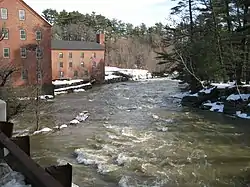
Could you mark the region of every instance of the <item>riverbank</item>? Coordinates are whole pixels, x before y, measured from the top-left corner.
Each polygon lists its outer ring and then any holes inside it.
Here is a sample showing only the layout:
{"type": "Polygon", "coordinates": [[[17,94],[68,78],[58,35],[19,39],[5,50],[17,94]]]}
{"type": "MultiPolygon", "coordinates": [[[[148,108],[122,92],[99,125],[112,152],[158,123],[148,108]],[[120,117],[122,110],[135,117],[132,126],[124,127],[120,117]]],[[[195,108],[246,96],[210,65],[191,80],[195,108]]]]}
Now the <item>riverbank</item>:
{"type": "MultiPolygon", "coordinates": [[[[106,66],[105,69],[105,77],[104,84],[109,84],[121,82],[132,81],[137,81],[149,79],[153,78],[152,74],[147,70],[139,69],[126,69],[114,67],[110,67],[106,66]]],[[[52,82],[55,88],[54,93],[54,95],[58,95],[62,94],[78,92],[83,92],[89,89],[91,89],[95,82],[91,82],[80,79],[75,79],[77,80],[56,80],[52,82]]]]}
{"type": "Polygon", "coordinates": [[[178,95],[182,98],[181,102],[182,106],[193,107],[199,108],[204,110],[208,110],[214,112],[224,113],[225,115],[229,115],[235,117],[246,119],[250,119],[250,85],[244,85],[236,86],[233,82],[229,83],[213,83],[209,86],[195,93],[188,92],[178,95]]]}

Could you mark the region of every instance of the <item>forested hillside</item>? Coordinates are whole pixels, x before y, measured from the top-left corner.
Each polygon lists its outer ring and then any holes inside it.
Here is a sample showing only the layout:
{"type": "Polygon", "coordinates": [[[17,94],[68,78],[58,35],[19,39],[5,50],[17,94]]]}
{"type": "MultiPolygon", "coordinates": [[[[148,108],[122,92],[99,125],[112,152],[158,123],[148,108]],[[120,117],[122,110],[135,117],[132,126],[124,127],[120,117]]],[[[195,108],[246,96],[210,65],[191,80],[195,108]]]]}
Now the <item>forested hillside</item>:
{"type": "Polygon", "coordinates": [[[132,24],[123,22],[115,19],[111,20],[102,15],[97,14],[94,12],[91,14],[82,14],[76,11],[72,12],[68,12],[64,11],[60,12],[51,9],[43,10],[43,15],[49,22],[53,24],[53,38],[61,40],[95,41],[97,32],[102,32],[106,34],[106,65],[128,68],[145,68],[151,71],[164,71],[166,65],[156,65],[160,61],[156,58],[158,52],[163,52],[163,47],[162,36],[163,36],[165,25],[158,23],[151,27],[147,27],[143,22],[140,26],[133,26],[132,24]]]}
{"type": "Polygon", "coordinates": [[[195,87],[200,80],[222,80],[220,81],[237,80],[238,85],[245,80],[248,84],[250,80],[250,66],[249,55],[250,45],[249,41],[250,31],[250,13],[249,8],[250,4],[250,0],[184,0],[180,1],[177,1],[177,6],[172,8],[172,15],[178,15],[179,23],[174,26],[176,27],[166,27],[165,44],[168,45],[174,46],[174,50],[170,53],[162,53],[161,56],[163,59],[162,63],[168,64],[168,67],[172,67],[172,71],[177,70],[181,73],[180,78],[191,83],[195,87]]]}

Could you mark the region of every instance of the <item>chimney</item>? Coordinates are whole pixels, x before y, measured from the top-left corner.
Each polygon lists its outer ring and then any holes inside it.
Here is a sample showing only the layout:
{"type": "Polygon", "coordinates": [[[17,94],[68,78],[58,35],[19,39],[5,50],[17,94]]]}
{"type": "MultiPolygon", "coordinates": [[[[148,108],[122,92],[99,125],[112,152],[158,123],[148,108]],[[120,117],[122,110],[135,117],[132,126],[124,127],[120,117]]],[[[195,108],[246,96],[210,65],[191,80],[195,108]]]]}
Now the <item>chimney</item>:
{"type": "Polygon", "coordinates": [[[105,34],[101,33],[97,33],[99,34],[96,34],[96,42],[102,45],[106,44],[105,43],[105,34]]]}

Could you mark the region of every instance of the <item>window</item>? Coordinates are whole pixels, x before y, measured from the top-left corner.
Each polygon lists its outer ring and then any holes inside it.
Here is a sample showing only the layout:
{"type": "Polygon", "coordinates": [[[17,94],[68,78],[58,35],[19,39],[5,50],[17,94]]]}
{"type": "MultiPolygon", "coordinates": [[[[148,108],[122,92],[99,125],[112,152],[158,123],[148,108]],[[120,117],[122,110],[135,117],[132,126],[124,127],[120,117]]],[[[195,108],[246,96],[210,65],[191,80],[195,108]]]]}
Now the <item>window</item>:
{"type": "Polygon", "coordinates": [[[63,58],[63,53],[59,53],[59,58],[63,58]]]}
{"type": "Polygon", "coordinates": [[[3,57],[5,58],[9,58],[10,56],[10,48],[3,48],[3,57]]]}
{"type": "Polygon", "coordinates": [[[23,68],[21,75],[21,76],[23,80],[27,80],[28,78],[28,70],[24,69],[23,68]]]}
{"type": "Polygon", "coordinates": [[[78,71],[74,71],[74,76],[77,77],[78,75],[78,71]]]}
{"type": "Polygon", "coordinates": [[[25,10],[19,10],[19,20],[23,21],[24,19],[25,21],[25,10]]]}
{"type": "Polygon", "coordinates": [[[59,77],[62,78],[64,77],[64,72],[63,71],[59,71],[59,77]]]}
{"type": "Polygon", "coordinates": [[[7,28],[3,28],[2,31],[2,36],[4,36],[3,40],[4,39],[6,39],[4,40],[9,39],[9,30],[7,28]]]}
{"type": "Polygon", "coordinates": [[[86,70],[84,72],[86,77],[87,75],[88,77],[88,70],[86,70]]]}
{"type": "Polygon", "coordinates": [[[42,76],[41,71],[37,71],[37,79],[40,80],[41,80],[42,76]]]}
{"type": "Polygon", "coordinates": [[[61,62],[59,64],[61,69],[62,67],[63,69],[63,62],[61,62]]]}
{"type": "Polygon", "coordinates": [[[81,52],[81,53],[80,57],[83,58],[84,58],[84,52],[81,52]]]}
{"type": "Polygon", "coordinates": [[[26,58],[27,56],[27,52],[26,48],[21,48],[20,50],[20,54],[21,58],[26,58]]]}
{"type": "Polygon", "coordinates": [[[42,49],[38,47],[37,49],[36,47],[36,57],[37,59],[41,59],[43,55],[42,53],[42,49]]]}
{"type": "Polygon", "coordinates": [[[8,10],[5,8],[1,8],[1,19],[6,20],[8,19],[8,10]]]}
{"type": "Polygon", "coordinates": [[[26,31],[22,29],[21,31],[20,29],[20,39],[22,40],[26,40],[26,31]]]}
{"type": "Polygon", "coordinates": [[[72,52],[69,52],[69,58],[72,58],[72,52]]]}
{"type": "Polygon", "coordinates": [[[39,41],[42,39],[42,32],[40,31],[36,31],[36,40],[39,41]]]}
{"type": "Polygon", "coordinates": [[[81,65],[81,67],[84,67],[84,62],[82,60],[81,65]]]}
{"type": "Polygon", "coordinates": [[[71,62],[69,62],[69,68],[72,68],[73,67],[73,63],[71,62]]]}

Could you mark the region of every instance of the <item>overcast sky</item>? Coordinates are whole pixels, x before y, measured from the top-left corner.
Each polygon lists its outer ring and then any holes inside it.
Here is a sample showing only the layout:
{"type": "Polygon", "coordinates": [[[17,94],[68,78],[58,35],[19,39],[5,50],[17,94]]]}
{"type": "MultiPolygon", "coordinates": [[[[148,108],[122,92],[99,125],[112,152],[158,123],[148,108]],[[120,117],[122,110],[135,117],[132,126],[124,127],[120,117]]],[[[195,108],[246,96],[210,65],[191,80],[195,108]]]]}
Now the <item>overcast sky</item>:
{"type": "Polygon", "coordinates": [[[60,11],[64,9],[67,11],[74,11],[72,10],[78,11],[82,13],[90,13],[93,11],[97,13],[97,14],[101,14],[109,18],[115,18],[122,21],[134,24],[134,25],[138,25],[143,22],[148,26],[154,25],[154,23],[159,22],[166,23],[168,18],[170,8],[173,6],[173,2],[170,0],[23,0],[40,14],[41,14],[44,9],[51,8],[60,11]]]}

